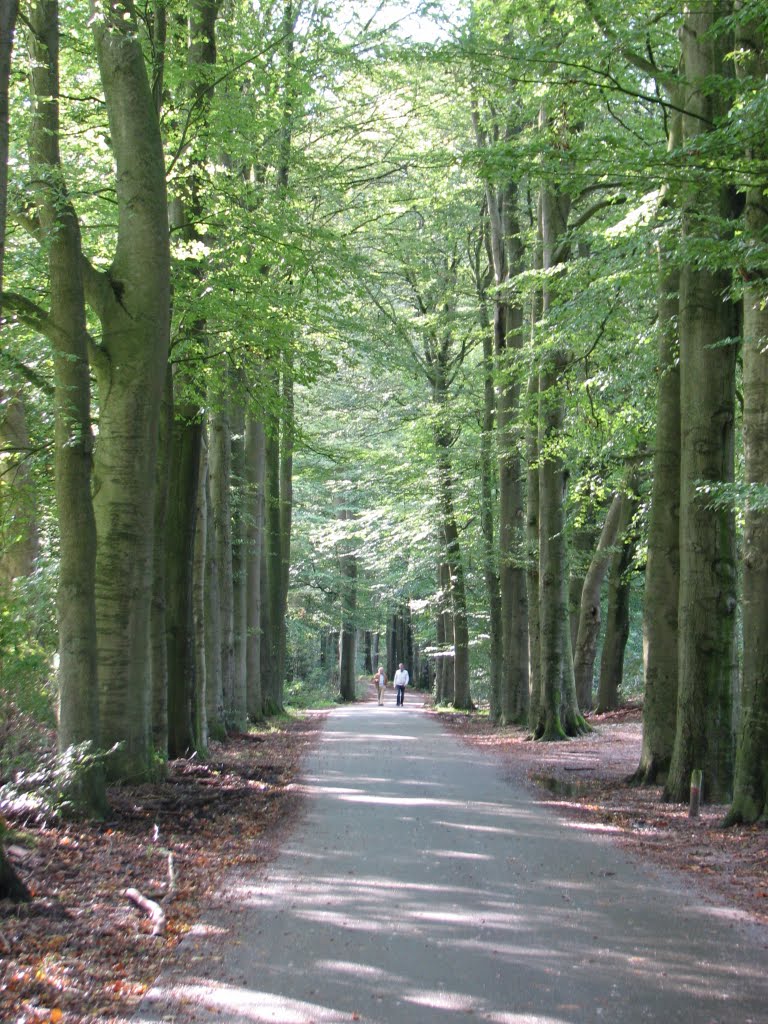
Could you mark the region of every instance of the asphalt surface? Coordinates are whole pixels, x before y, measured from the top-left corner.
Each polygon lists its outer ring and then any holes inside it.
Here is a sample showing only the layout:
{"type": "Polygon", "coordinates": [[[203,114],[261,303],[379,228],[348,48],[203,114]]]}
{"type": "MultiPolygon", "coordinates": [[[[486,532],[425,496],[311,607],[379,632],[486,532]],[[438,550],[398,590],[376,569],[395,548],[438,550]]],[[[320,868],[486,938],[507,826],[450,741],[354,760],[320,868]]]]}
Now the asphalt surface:
{"type": "Polygon", "coordinates": [[[134,1019],[139,1024],[161,1021],[300,1024],[359,1021],[363,1024],[431,1024],[472,1020],[502,1024],[561,1024],[647,1022],[698,1024],[765,1024],[768,1020],[768,932],[744,926],[730,910],[705,902],[678,877],[637,863],[596,829],[565,822],[530,792],[502,777],[498,762],[445,733],[410,691],[401,710],[388,690],[386,704],[367,703],[336,709],[326,722],[320,743],[305,767],[306,801],[302,817],[274,862],[257,876],[227,880],[217,903],[187,940],[178,960],[149,992],[134,1019]]]}

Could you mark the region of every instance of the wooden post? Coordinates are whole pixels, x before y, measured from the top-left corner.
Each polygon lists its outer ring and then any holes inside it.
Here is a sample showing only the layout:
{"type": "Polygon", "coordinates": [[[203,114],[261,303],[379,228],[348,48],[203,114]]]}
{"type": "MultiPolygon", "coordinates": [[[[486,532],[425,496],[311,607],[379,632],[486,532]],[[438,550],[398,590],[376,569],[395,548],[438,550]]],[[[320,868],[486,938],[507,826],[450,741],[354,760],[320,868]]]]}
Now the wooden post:
{"type": "Polygon", "coordinates": [[[691,777],[690,790],[689,817],[692,818],[698,817],[699,813],[702,781],[702,770],[698,769],[693,769],[691,777]]]}

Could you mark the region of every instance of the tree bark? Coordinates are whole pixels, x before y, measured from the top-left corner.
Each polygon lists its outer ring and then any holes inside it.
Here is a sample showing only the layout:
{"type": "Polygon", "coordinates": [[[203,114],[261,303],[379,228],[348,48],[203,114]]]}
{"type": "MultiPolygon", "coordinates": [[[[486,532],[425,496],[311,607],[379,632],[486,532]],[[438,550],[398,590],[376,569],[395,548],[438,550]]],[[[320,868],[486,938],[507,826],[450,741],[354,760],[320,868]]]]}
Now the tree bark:
{"type": "Polygon", "coordinates": [[[205,451],[205,435],[204,424],[201,419],[201,438],[198,469],[198,485],[195,497],[195,538],[193,552],[192,581],[193,635],[195,665],[195,696],[193,708],[193,726],[197,749],[202,753],[207,752],[209,741],[208,710],[208,668],[206,648],[208,628],[206,608],[207,584],[207,463],[205,451]]]}
{"type": "Polygon", "coordinates": [[[246,544],[247,548],[247,643],[246,662],[247,684],[247,706],[249,718],[253,721],[261,721],[263,717],[263,704],[261,680],[262,614],[262,595],[261,576],[264,527],[265,455],[265,438],[263,424],[249,415],[246,432],[246,473],[248,504],[246,544]]]}
{"type": "Polygon", "coordinates": [[[438,704],[452,704],[454,697],[453,650],[453,627],[450,608],[450,570],[446,562],[441,562],[438,568],[438,593],[436,631],[437,648],[436,697],[438,704]]]}
{"type": "Polygon", "coordinates": [[[496,402],[494,386],[494,367],[493,334],[489,323],[483,322],[484,403],[480,445],[480,475],[481,531],[483,539],[484,577],[488,608],[490,718],[497,723],[502,717],[501,693],[503,662],[503,635],[502,608],[494,518],[494,495],[498,485],[494,464],[494,439],[496,412],[496,402]]]}
{"type": "Polygon", "coordinates": [[[680,586],[680,372],[677,337],[679,302],[679,272],[671,265],[668,253],[662,250],[660,257],[659,292],[659,368],[650,516],[648,526],[648,558],[645,570],[645,596],[643,614],[643,666],[644,682],[642,750],[635,780],[645,785],[655,785],[666,781],[675,740],[678,680],[677,647],[677,608],[680,586]]]}
{"type": "Polygon", "coordinates": [[[37,522],[37,496],[29,465],[30,445],[25,404],[20,390],[14,392],[0,386],[0,475],[3,485],[0,491],[0,587],[17,578],[30,576],[34,570],[39,550],[39,532],[37,522]]]}
{"type": "MultiPolygon", "coordinates": [[[[339,695],[342,701],[349,702],[355,700],[356,630],[355,618],[357,602],[357,559],[352,541],[346,538],[342,540],[339,556],[339,566],[342,579],[341,600],[341,624],[339,644],[339,695]]],[[[352,520],[352,512],[343,508],[340,512],[340,518],[347,522],[352,520]]]]}
{"type": "MultiPolygon", "coordinates": [[[[168,547],[167,568],[168,646],[170,725],[169,752],[172,757],[207,748],[205,665],[197,647],[202,637],[195,634],[196,619],[204,632],[205,622],[202,605],[195,606],[196,570],[201,551],[197,550],[201,459],[203,448],[203,415],[196,382],[182,360],[174,365],[170,394],[172,424],[170,430],[170,517],[165,535],[168,547]]],[[[218,0],[189,0],[187,60],[189,74],[183,96],[197,110],[198,132],[205,129],[212,92],[208,70],[216,63],[215,24],[219,6],[218,0]]],[[[183,185],[184,200],[177,194],[171,205],[172,228],[186,243],[204,243],[198,227],[204,216],[201,183],[205,173],[199,157],[190,153],[188,175],[183,185]]],[[[153,94],[156,109],[161,109],[167,11],[155,11],[153,94]]],[[[204,353],[209,349],[206,320],[199,318],[180,327],[180,340],[204,353]]],[[[188,260],[184,265],[195,287],[202,291],[207,272],[203,261],[188,260]]]]}
{"type": "Polygon", "coordinates": [[[234,624],[232,556],[231,457],[231,434],[229,396],[220,393],[215,399],[216,407],[211,415],[209,440],[210,504],[209,527],[212,527],[215,549],[215,561],[218,578],[218,596],[220,621],[221,675],[225,728],[229,729],[234,723],[234,624]]]}
{"type": "MultiPolygon", "coordinates": [[[[528,605],[526,584],[525,539],[526,510],[523,481],[521,428],[519,424],[521,399],[520,354],[524,344],[522,306],[510,303],[506,295],[510,284],[523,270],[523,249],[517,211],[518,195],[516,184],[508,179],[496,186],[489,180],[484,184],[490,229],[490,248],[495,287],[493,327],[496,388],[496,412],[499,476],[499,574],[502,657],[498,717],[503,724],[526,721],[529,711],[528,605]]],[[[478,145],[485,146],[488,142],[475,104],[473,122],[478,145]]],[[[507,126],[505,136],[509,142],[510,130],[507,126]]]]}
{"type": "Polygon", "coordinates": [[[602,620],[601,609],[601,595],[603,583],[610,564],[619,530],[624,496],[618,492],[613,498],[602,529],[596,549],[585,577],[581,596],[577,637],[574,654],[574,674],[578,707],[584,710],[591,709],[596,654],[602,620]]]}
{"type": "Polygon", "coordinates": [[[172,426],[168,512],[166,535],[166,633],[168,668],[168,752],[171,759],[184,756],[197,749],[202,740],[196,728],[196,662],[194,623],[194,556],[198,511],[199,477],[202,452],[202,422],[197,409],[188,409],[193,418],[187,419],[182,410],[178,411],[172,426]]]}
{"type": "MultiPolygon", "coordinates": [[[[749,823],[768,818],[768,628],[768,511],[757,502],[748,499],[745,515],[743,581],[743,660],[742,717],[736,761],[733,801],[725,823],[749,823]]],[[[742,268],[742,276],[746,279],[744,291],[744,363],[743,367],[745,476],[747,485],[768,486],[768,348],[768,311],[765,304],[765,285],[762,266],[742,268]]],[[[737,29],[737,47],[740,53],[737,68],[741,78],[749,77],[762,85],[768,72],[764,32],[759,20],[742,20],[737,29]]],[[[768,212],[765,205],[766,187],[753,186],[746,193],[745,228],[747,239],[759,244],[768,229],[768,212]]],[[[747,154],[750,158],[764,160],[768,146],[761,144],[747,154]]],[[[740,2],[737,6],[742,11],[747,5],[740,2]]]]}
{"type": "Polygon", "coordinates": [[[442,534],[445,544],[444,557],[453,631],[453,707],[462,710],[473,708],[470,692],[469,669],[469,642],[464,572],[461,556],[459,536],[453,503],[453,480],[448,443],[444,434],[438,430],[436,439],[439,496],[442,524],[442,534]]]}
{"type": "MultiPolygon", "coordinates": [[[[525,433],[527,476],[526,499],[526,585],[528,608],[528,641],[530,685],[529,726],[534,733],[540,718],[542,690],[540,620],[539,616],[540,598],[539,575],[539,496],[538,399],[539,381],[538,374],[534,372],[529,375],[527,390],[527,409],[525,433]]],[[[533,290],[530,315],[531,347],[535,346],[538,323],[541,317],[542,297],[540,290],[533,290]]],[[[537,246],[534,256],[534,266],[540,270],[541,258],[540,247],[537,246]]]]}
{"type": "MultiPolygon", "coordinates": [[[[55,379],[55,480],[60,539],[57,615],[59,638],[59,671],[58,742],[60,751],[89,740],[97,749],[101,744],[98,704],[96,589],[97,533],[91,493],[93,440],[90,415],[90,381],[80,226],[66,191],[59,153],[59,45],[58,6],[55,0],[39,0],[30,11],[30,44],[35,105],[31,142],[32,160],[36,168],[38,213],[47,248],[50,289],[50,317],[55,379]]],[[[94,768],[83,778],[78,797],[86,811],[100,816],[107,809],[102,770],[94,768]]],[[[146,598],[151,596],[151,579],[146,598]]]]}
{"type": "Polygon", "coordinates": [[[159,419],[158,440],[158,456],[155,469],[155,499],[153,561],[153,592],[150,629],[151,641],[152,691],[150,720],[152,747],[158,758],[158,765],[166,760],[169,752],[168,727],[169,677],[167,601],[166,533],[170,493],[173,423],[173,390],[171,368],[167,366],[164,393],[159,419]]]}
{"type": "Polygon", "coordinates": [[[0,899],[7,899],[14,903],[30,902],[31,896],[28,888],[19,877],[7,856],[2,843],[2,836],[0,833],[0,899]]]}
{"type": "Polygon", "coordinates": [[[233,687],[231,717],[232,728],[239,732],[246,730],[248,716],[247,705],[247,612],[246,589],[247,568],[246,537],[246,489],[245,414],[237,397],[233,403],[232,422],[232,574],[233,596],[233,687]]]}
{"type": "MultiPolygon", "coordinates": [[[[725,342],[739,333],[729,296],[730,276],[689,260],[682,266],[680,286],[681,498],[680,530],[679,677],[676,737],[665,793],[666,799],[687,802],[692,770],[703,770],[704,798],[715,803],[731,798],[733,759],[732,693],[735,667],[734,626],[736,603],[735,528],[732,509],[713,508],[705,490],[708,484],[733,481],[735,398],[735,344],[725,342]]],[[[720,90],[710,84],[724,73],[727,42],[714,27],[725,9],[716,3],[706,3],[688,12],[683,29],[683,54],[686,89],[683,124],[685,144],[694,145],[723,112],[720,90]]],[[[688,188],[683,209],[683,231],[686,244],[708,243],[732,213],[726,189],[692,181],[688,188]]]]}
{"type": "MultiPolygon", "coordinates": [[[[566,467],[559,450],[559,439],[563,431],[565,416],[562,380],[568,365],[567,353],[561,346],[548,354],[540,371],[539,402],[539,601],[541,652],[541,694],[538,718],[534,727],[535,738],[557,741],[587,728],[577,706],[570,639],[568,600],[568,565],[565,532],[566,467]]],[[[544,187],[540,197],[540,211],[543,270],[553,270],[559,262],[558,248],[566,229],[570,207],[570,198],[544,187]]],[[[547,313],[551,304],[551,291],[548,285],[543,291],[543,314],[547,313]]],[[[546,127],[546,115],[542,114],[542,125],[546,127]]]]}
{"type": "Polygon", "coordinates": [[[280,447],[277,422],[272,422],[266,437],[266,464],[264,562],[262,568],[262,694],[265,715],[276,714],[281,709],[280,698],[279,663],[281,620],[282,543],[280,509],[280,447]]]}
{"type": "Polygon", "coordinates": [[[209,446],[204,448],[201,458],[201,503],[206,528],[205,543],[205,663],[206,685],[206,713],[209,737],[221,741],[226,735],[222,665],[222,643],[220,579],[216,533],[214,529],[211,498],[209,446]]]}
{"type": "Polygon", "coordinates": [[[18,0],[4,0],[0,5],[0,324],[2,320],[2,299],[4,283],[4,262],[7,209],[7,194],[9,135],[9,91],[11,63],[15,29],[18,11],[18,0]]]}
{"type": "Polygon", "coordinates": [[[149,615],[153,587],[154,481],[159,416],[169,344],[170,292],[169,234],[164,161],[158,121],[132,8],[107,8],[94,5],[93,30],[107,111],[116,172],[117,244],[113,263],[106,274],[92,280],[89,297],[101,320],[103,357],[95,366],[99,391],[99,438],[96,450],[94,502],[98,541],[96,576],[99,681],[103,744],[121,744],[108,763],[111,776],[139,781],[153,774],[150,722],[151,669],[149,615]]]}
{"type": "Polygon", "coordinates": [[[630,598],[631,588],[628,573],[634,554],[636,539],[632,531],[632,522],[639,506],[636,494],[624,492],[622,496],[622,510],[618,534],[621,546],[613,554],[609,576],[606,628],[600,667],[597,704],[596,709],[598,713],[616,709],[619,703],[619,693],[623,678],[624,656],[630,629],[630,598]]]}

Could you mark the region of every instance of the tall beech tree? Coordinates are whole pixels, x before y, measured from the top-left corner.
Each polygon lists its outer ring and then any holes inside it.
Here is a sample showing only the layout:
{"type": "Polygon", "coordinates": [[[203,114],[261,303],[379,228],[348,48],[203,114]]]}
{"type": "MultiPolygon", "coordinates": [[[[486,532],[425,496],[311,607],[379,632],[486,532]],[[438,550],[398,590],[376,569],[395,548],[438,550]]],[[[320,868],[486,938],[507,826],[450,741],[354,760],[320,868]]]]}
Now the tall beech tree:
{"type": "MultiPolygon", "coordinates": [[[[728,232],[734,212],[732,194],[724,182],[694,173],[685,185],[682,200],[682,241],[686,254],[680,277],[680,317],[681,498],[680,511],[680,600],[678,610],[678,649],[679,683],[675,743],[665,793],[669,799],[687,800],[692,769],[703,769],[706,799],[718,802],[731,796],[733,761],[732,703],[735,674],[736,553],[734,516],[731,508],[713,507],[706,497],[706,486],[734,480],[736,312],[730,297],[730,273],[702,262],[697,248],[728,232]]],[[[727,112],[720,82],[727,71],[725,64],[732,44],[716,25],[727,9],[714,2],[687,9],[682,38],[684,90],[683,150],[697,152],[727,112]]]]}
{"type": "MultiPolygon", "coordinates": [[[[168,512],[164,525],[166,552],[165,594],[169,720],[168,755],[175,758],[191,750],[205,749],[208,731],[206,687],[222,685],[220,678],[203,676],[205,686],[198,687],[198,675],[204,667],[195,653],[194,572],[203,568],[194,556],[200,496],[204,422],[203,389],[190,367],[193,356],[204,357],[210,349],[206,318],[192,313],[189,320],[181,318],[170,354],[173,372],[169,398],[173,409],[173,423],[169,439],[168,512]]],[[[177,291],[204,291],[206,279],[204,254],[209,250],[201,227],[205,219],[205,184],[210,136],[208,125],[213,98],[212,73],[216,63],[216,24],[221,4],[216,0],[190,0],[187,14],[186,65],[181,94],[175,99],[195,125],[194,141],[184,147],[188,172],[178,181],[171,205],[171,226],[186,254],[200,253],[200,257],[175,261],[174,282],[177,291]]],[[[156,16],[154,52],[162,54],[168,33],[160,28],[168,14],[161,8],[156,16]]]]}
{"type": "MultiPolygon", "coordinates": [[[[5,244],[7,204],[8,147],[8,99],[11,57],[18,6],[17,0],[10,0],[0,6],[0,325],[2,325],[3,309],[3,279],[5,244]]],[[[9,861],[0,834],[0,897],[24,902],[29,899],[29,891],[18,877],[9,861]]]]}
{"type": "MultiPolygon", "coordinates": [[[[59,585],[57,601],[59,644],[59,691],[58,742],[60,750],[89,741],[98,749],[101,739],[98,709],[97,634],[95,593],[97,538],[91,491],[93,440],[90,417],[89,349],[94,348],[87,331],[82,249],[79,223],[68,194],[59,149],[59,16],[57,0],[39,0],[30,11],[28,36],[32,66],[32,86],[35,105],[30,144],[32,165],[37,171],[36,211],[41,243],[47,251],[50,305],[39,324],[52,342],[55,379],[56,450],[55,472],[60,544],[59,585]]],[[[105,797],[100,771],[89,771],[80,797],[89,811],[104,813],[105,797]]]]}
{"type": "Polygon", "coordinates": [[[149,655],[149,609],[151,605],[155,481],[154,476],[160,410],[169,348],[170,265],[165,166],[157,113],[144,59],[133,4],[94,4],[92,27],[110,127],[111,147],[116,169],[117,237],[113,260],[107,272],[86,275],[87,298],[99,316],[102,332],[99,356],[94,364],[99,396],[99,435],[94,468],[94,506],[97,528],[96,607],[102,743],[121,744],[108,769],[115,778],[146,778],[153,771],[150,732],[151,665],[149,655]]]}
{"type": "MultiPolygon", "coordinates": [[[[539,379],[539,442],[539,530],[538,543],[539,565],[539,611],[541,662],[541,693],[534,733],[539,739],[554,740],[578,733],[584,727],[576,701],[569,623],[567,584],[568,575],[565,524],[565,507],[567,472],[560,445],[565,418],[562,378],[568,364],[568,354],[561,341],[541,351],[539,379]]],[[[554,182],[545,182],[540,191],[540,223],[543,272],[551,272],[563,262],[566,254],[565,238],[571,206],[571,196],[554,182]]],[[[544,283],[541,315],[546,318],[554,303],[552,281],[544,283]]],[[[554,130],[547,110],[543,105],[540,116],[540,129],[543,135],[551,137],[554,130]]]]}
{"type": "MultiPolygon", "coordinates": [[[[493,342],[495,366],[499,488],[499,571],[501,602],[502,664],[498,718],[504,724],[526,722],[529,706],[528,631],[528,605],[524,551],[525,509],[520,418],[521,380],[520,354],[524,344],[524,324],[522,300],[510,301],[511,282],[523,271],[523,247],[519,222],[517,182],[508,179],[499,181],[486,180],[485,201],[488,214],[489,242],[494,281],[493,342]]],[[[484,127],[478,102],[474,102],[472,117],[477,145],[485,150],[490,145],[489,130],[494,140],[509,144],[515,126],[512,112],[507,113],[505,123],[484,127]]]]}
{"type": "MultiPolygon", "coordinates": [[[[765,602],[768,591],[768,504],[758,491],[768,485],[768,309],[765,300],[765,268],[751,260],[739,269],[744,280],[743,367],[745,480],[748,488],[757,493],[748,494],[745,515],[743,577],[743,685],[741,707],[742,720],[737,751],[733,800],[727,819],[729,823],[752,822],[768,817],[768,637],[765,602]]],[[[756,104],[760,103],[768,68],[765,24],[750,3],[736,4],[736,68],[744,96],[746,111],[754,116],[756,104]]],[[[768,233],[768,212],[765,205],[766,186],[757,181],[747,190],[744,226],[748,249],[760,250],[768,233]]],[[[767,149],[760,136],[751,135],[744,141],[746,159],[764,162],[767,149]]]]}

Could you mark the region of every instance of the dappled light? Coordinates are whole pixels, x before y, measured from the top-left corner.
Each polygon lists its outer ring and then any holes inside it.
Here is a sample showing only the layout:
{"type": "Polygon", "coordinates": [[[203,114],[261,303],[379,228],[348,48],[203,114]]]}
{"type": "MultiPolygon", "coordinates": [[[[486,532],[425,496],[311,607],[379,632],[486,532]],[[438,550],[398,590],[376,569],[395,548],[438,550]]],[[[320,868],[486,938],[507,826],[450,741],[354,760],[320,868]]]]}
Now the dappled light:
{"type": "Polygon", "coordinates": [[[231,929],[223,962],[210,963],[211,943],[200,933],[188,942],[187,961],[194,967],[162,979],[143,1006],[138,1022],[157,1021],[181,1006],[194,1005],[196,1021],[223,1012],[233,1024],[267,1021],[301,1024],[323,1021],[430,1024],[467,1018],[509,1024],[596,1021],[757,1021],[766,964],[745,955],[727,923],[660,875],[647,875],[591,827],[564,827],[550,808],[503,782],[492,763],[443,734],[433,718],[420,712],[405,729],[398,715],[367,704],[336,710],[305,773],[306,815],[265,877],[230,879],[223,898],[238,911],[231,917],[224,903],[212,915],[231,929]],[[733,956],[723,958],[723,927],[733,956]]]}

